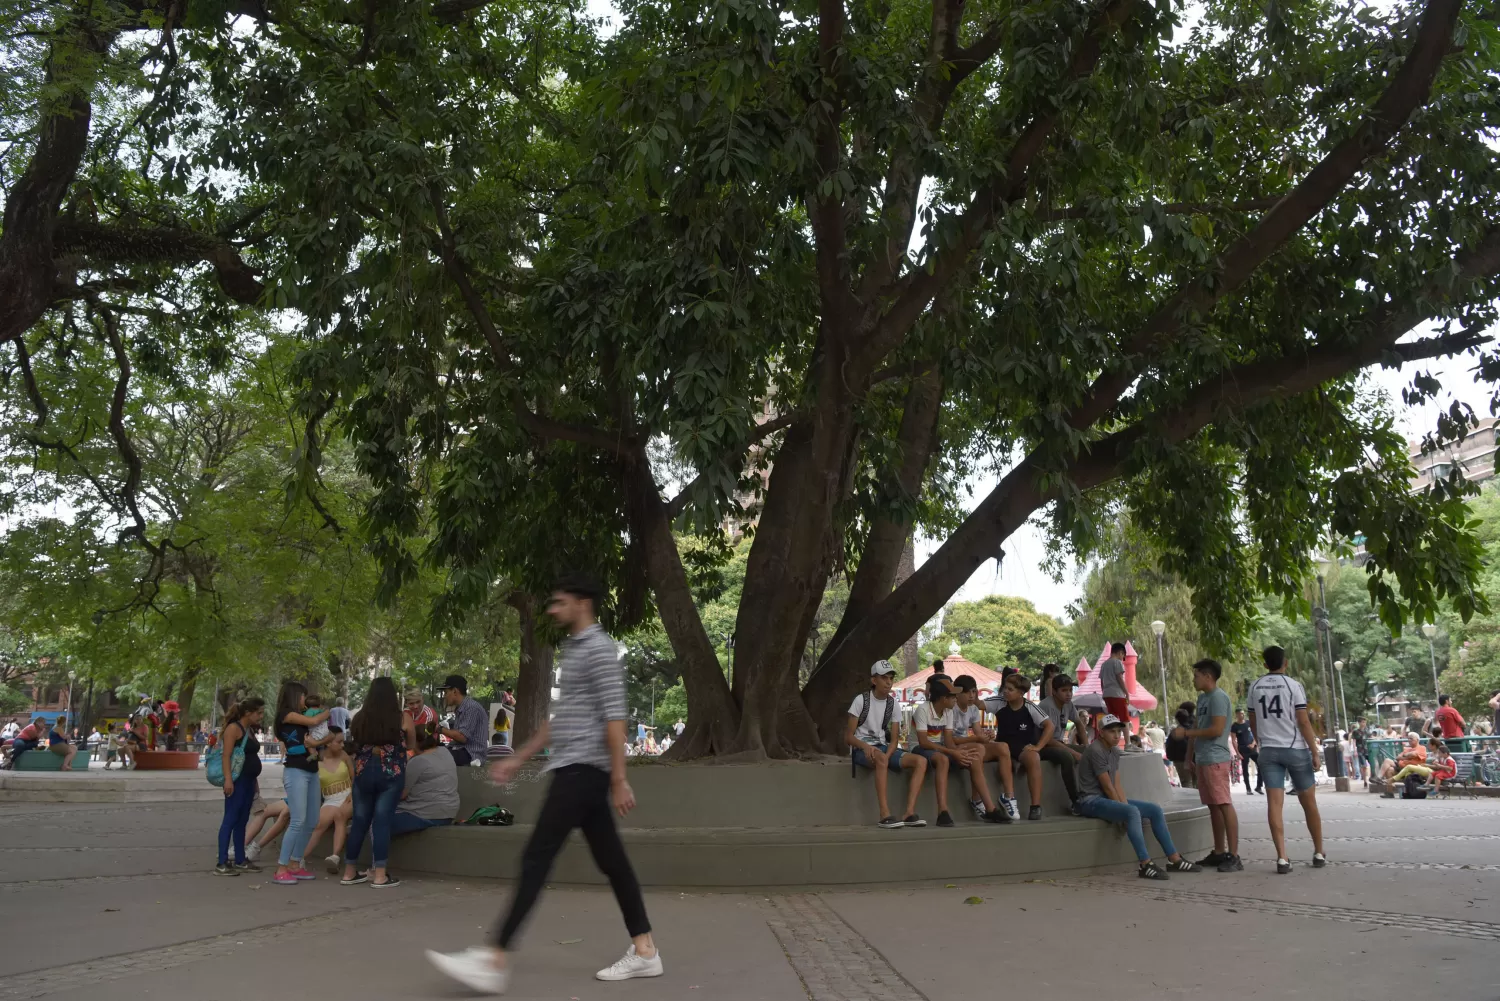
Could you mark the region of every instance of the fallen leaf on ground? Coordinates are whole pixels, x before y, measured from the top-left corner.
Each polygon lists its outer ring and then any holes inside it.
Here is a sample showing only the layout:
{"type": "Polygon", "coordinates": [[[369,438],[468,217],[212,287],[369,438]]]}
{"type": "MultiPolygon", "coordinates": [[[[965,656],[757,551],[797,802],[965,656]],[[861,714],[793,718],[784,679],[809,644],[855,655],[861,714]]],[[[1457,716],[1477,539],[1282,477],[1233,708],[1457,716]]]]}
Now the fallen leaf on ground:
{"type": "Polygon", "coordinates": [[[957,884],[945,884],[945,888],[957,888],[957,884]]]}
{"type": "Polygon", "coordinates": [[[578,939],[558,940],[558,944],[563,945],[569,945],[582,943],[583,939],[577,938],[578,939]]]}
{"type": "Polygon", "coordinates": [[[970,905],[978,905],[983,903],[983,898],[976,896],[971,896],[965,899],[964,903],[970,905]]]}

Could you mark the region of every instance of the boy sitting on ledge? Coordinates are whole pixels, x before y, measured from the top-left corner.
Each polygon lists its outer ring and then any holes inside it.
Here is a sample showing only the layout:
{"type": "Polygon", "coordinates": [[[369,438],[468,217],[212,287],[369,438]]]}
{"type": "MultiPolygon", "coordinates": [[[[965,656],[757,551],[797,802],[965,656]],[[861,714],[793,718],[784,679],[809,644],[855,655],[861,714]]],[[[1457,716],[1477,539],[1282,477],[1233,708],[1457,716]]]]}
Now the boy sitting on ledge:
{"type": "Polygon", "coordinates": [[[1185,859],[1175,850],[1161,806],[1152,802],[1127,799],[1118,776],[1124,723],[1113,715],[1105,713],[1099,718],[1098,739],[1091,741],[1084,753],[1077,776],[1080,792],[1079,808],[1081,815],[1122,825],[1138,857],[1140,877],[1158,880],[1169,879],[1168,872],[1202,872],[1200,866],[1185,859]],[[1164,869],[1152,863],[1144,837],[1143,822],[1149,823],[1168,860],[1164,869]]]}
{"type": "Polygon", "coordinates": [[[915,709],[912,724],[912,746],[909,752],[925,758],[934,774],[938,810],[937,827],[954,827],[954,821],[948,809],[947,789],[949,775],[966,769],[970,771],[977,792],[984,802],[985,813],[980,818],[994,822],[1009,822],[1009,817],[997,810],[984,781],[982,770],[984,756],[981,749],[971,744],[960,747],[951,740],[956,728],[957,689],[947,678],[933,678],[929,683],[927,701],[915,709]]]}
{"type": "Polygon", "coordinates": [[[889,829],[905,827],[926,827],[926,822],[915,813],[916,802],[927,766],[926,760],[920,755],[906,754],[899,748],[897,736],[899,722],[896,701],[890,694],[894,681],[895,667],[886,660],[878,660],[871,666],[871,691],[855,697],[849,709],[844,738],[851,750],[854,765],[873,770],[880,819],[879,826],[889,829]],[[911,772],[904,819],[899,819],[890,812],[887,792],[889,771],[899,773],[904,770],[911,772]]]}

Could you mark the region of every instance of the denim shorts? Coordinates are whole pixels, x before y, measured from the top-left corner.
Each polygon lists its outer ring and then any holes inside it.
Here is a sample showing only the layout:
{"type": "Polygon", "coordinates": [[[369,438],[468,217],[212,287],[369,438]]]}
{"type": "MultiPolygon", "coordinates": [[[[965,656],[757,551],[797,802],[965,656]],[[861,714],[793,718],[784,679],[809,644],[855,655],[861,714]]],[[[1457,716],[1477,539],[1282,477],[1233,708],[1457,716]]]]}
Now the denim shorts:
{"type": "MultiPolygon", "coordinates": [[[[901,761],[905,752],[900,748],[890,751],[888,759],[888,771],[900,773],[901,769],[901,761]]],[[[873,770],[874,766],[863,748],[855,748],[853,754],[853,762],[860,767],[873,770]]],[[[882,751],[887,751],[887,745],[875,745],[882,751]]]]}
{"type": "Polygon", "coordinates": [[[1287,776],[1291,775],[1294,791],[1299,792],[1315,787],[1317,782],[1310,752],[1306,747],[1301,749],[1261,746],[1259,753],[1259,768],[1268,789],[1284,789],[1287,776]]]}

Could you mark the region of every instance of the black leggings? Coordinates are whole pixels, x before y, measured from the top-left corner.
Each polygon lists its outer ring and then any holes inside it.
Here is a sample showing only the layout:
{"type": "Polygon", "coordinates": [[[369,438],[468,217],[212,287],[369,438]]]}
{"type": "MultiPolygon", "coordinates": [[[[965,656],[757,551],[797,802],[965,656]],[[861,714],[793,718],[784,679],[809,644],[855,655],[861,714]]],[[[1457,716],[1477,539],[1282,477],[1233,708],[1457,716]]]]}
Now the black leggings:
{"type": "Polygon", "coordinates": [[[599,870],[608,877],[631,938],[646,934],[651,931],[640,889],[616,827],[610,797],[610,775],[589,765],[571,765],[555,771],[534,830],[523,854],[519,883],[496,940],[500,948],[508,948],[533,907],[556,858],[574,827],[581,829],[599,870]]]}

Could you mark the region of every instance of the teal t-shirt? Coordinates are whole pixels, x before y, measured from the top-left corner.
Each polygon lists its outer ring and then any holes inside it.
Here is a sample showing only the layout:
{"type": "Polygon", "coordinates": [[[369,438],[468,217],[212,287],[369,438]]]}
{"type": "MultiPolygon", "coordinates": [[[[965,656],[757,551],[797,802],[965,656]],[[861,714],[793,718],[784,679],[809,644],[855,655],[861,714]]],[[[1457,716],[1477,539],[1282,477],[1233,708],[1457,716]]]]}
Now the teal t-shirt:
{"type": "Polygon", "coordinates": [[[1217,738],[1199,737],[1195,739],[1194,759],[1197,764],[1228,763],[1231,759],[1229,745],[1232,710],[1230,697],[1221,687],[1199,695],[1196,707],[1195,729],[1205,729],[1211,726],[1215,716],[1222,716],[1225,720],[1224,730],[1217,738]]]}

